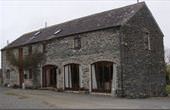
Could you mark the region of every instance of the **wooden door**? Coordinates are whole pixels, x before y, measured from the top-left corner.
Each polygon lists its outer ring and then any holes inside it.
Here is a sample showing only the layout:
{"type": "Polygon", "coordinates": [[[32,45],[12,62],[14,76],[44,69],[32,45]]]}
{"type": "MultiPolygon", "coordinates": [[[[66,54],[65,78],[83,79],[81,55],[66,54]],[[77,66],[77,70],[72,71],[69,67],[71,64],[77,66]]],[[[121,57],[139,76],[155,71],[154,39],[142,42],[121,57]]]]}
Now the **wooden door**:
{"type": "Polygon", "coordinates": [[[56,68],[57,70],[56,66],[52,65],[47,65],[43,67],[43,71],[42,76],[43,77],[42,80],[43,87],[56,87],[57,83],[57,75],[56,68]]]}
{"type": "Polygon", "coordinates": [[[19,82],[21,88],[22,86],[23,81],[24,83],[24,76],[23,63],[23,49],[21,48],[19,48],[19,59],[18,57],[19,61],[19,82]]]}

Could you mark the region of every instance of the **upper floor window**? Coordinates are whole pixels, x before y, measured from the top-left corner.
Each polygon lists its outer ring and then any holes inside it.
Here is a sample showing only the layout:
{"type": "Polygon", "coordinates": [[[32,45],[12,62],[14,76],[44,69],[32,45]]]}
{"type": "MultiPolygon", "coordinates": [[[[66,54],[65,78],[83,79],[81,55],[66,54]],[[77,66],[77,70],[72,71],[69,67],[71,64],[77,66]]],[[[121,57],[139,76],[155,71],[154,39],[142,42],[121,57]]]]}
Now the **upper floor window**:
{"type": "Polygon", "coordinates": [[[81,41],[80,37],[76,37],[75,39],[74,37],[74,49],[80,49],[81,47],[81,41]]]}
{"type": "Polygon", "coordinates": [[[9,79],[10,79],[10,70],[8,68],[6,71],[6,78],[9,79]]]}
{"type": "Polygon", "coordinates": [[[32,79],[33,72],[32,69],[29,69],[29,79],[32,79]]]}
{"type": "Polygon", "coordinates": [[[28,75],[26,74],[24,74],[24,79],[28,79],[28,75]]]}
{"type": "Polygon", "coordinates": [[[43,53],[47,52],[46,51],[46,44],[44,43],[42,44],[43,48],[43,53]]]}
{"type": "Polygon", "coordinates": [[[29,46],[28,49],[29,56],[30,55],[32,54],[32,46],[29,46]]]}
{"type": "Polygon", "coordinates": [[[29,71],[24,71],[24,79],[32,79],[32,69],[27,70],[29,71]]]}
{"type": "Polygon", "coordinates": [[[150,33],[149,32],[145,32],[144,39],[144,45],[145,49],[151,50],[151,42],[150,39],[151,41],[150,37],[150,33]]]}

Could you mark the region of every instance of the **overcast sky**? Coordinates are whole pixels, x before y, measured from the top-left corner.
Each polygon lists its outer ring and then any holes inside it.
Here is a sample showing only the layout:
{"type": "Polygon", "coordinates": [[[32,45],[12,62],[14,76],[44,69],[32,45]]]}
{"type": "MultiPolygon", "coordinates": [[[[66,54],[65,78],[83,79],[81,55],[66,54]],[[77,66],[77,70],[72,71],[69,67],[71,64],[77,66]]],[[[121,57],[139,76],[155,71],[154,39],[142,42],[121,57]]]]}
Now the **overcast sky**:
{"type": "MultiPolygon", "coordinates": [[[[67,1],[61,0],[49,0],[51,1],[45,0],[0,0],[0,48],[2,48],[7,45],[7,41],[8,39],[10,43],[11,42],[23,34],[28,32],[42,28],[44,28],[45,23],[46,21],[48,26],[60,23],[77,18],[104,11],[136,3],[137,0],[83,0],[71,0],[67,1]]],[[[146,4],[147,4],[153,15],[158,23],[164,34],[164,44],[166,48],[170,48],[170,0],[145,0],[146,4]]],[[[140,1],[144,1],[144,0],[140,0],[140,1]]]]}

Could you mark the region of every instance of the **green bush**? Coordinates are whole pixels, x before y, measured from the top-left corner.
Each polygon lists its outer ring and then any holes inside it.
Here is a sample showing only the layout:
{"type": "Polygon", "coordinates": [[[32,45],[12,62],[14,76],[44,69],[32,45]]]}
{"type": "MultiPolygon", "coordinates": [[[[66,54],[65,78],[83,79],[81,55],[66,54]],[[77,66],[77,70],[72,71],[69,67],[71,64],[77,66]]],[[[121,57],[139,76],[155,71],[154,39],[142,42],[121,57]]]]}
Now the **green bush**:
{"type": "Polygon", "coordinates": [[[170,94],[170,85],[167,85],[166,88],[167,93],[170,94]]]}
{"type": "Polygon", "coordinates": [[[0,77],[0,86],[2,83],[2,81],[0,77]]]}
{"type": "Polygon", "coordinates": [[[170,65],[167,64],[166,67],[166,82],[169,86],[170,84],[170,65]]]}

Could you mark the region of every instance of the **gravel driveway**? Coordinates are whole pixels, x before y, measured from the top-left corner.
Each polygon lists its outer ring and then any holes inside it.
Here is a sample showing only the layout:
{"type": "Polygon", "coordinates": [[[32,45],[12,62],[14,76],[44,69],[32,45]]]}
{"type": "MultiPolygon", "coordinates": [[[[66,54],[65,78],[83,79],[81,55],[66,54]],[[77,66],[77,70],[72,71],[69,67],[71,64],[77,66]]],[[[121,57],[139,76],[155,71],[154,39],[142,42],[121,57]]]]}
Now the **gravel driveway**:
{"type": "Polygon", "coordinates": [[[116,109],[122,109],[126,108],[131,109],[170,109],[170,97],[158,97],[154,98],[138,99],[129,99],[112,97],[108,96],[94,95],[83,94],[69,93],[58,92],[43,90],[29,90],[15,89],[0,87],[0,109],[8,109],[13,108],[17,109],[22,108],[43,109],[48,108],[68,108],[77,109],[75,108],[91,109],[104,108],[111,109],[115,108],[116,109]]]}

